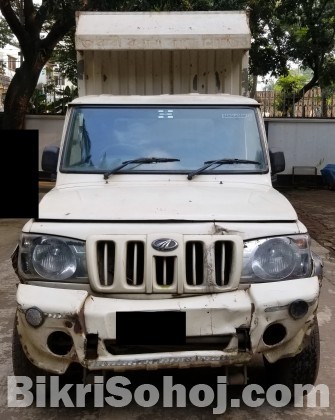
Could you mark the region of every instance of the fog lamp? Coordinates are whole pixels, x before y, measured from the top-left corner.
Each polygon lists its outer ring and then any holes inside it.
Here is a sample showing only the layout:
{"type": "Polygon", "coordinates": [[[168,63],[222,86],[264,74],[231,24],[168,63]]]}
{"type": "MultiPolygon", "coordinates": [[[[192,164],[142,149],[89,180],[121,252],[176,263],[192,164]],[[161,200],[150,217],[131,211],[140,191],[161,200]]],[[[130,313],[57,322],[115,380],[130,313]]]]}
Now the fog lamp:
{"type": "Polygon", "coordinates": [[[308,311],[308,307],[309,307],[307,302],[303,300],[296,300],[290,304],[289,309],[289,313],[293,319],[300,319],[304,317],[307,313],[308,311]]]}
{"type": "Polygon", "coordinates": [[[39,309],[35,307],[32,307],[27,310],[25,314],[25,317],[28,324],[35,328],[39,327],[43,324],[44,320],[44,316],[43,312],[39,309]]]}

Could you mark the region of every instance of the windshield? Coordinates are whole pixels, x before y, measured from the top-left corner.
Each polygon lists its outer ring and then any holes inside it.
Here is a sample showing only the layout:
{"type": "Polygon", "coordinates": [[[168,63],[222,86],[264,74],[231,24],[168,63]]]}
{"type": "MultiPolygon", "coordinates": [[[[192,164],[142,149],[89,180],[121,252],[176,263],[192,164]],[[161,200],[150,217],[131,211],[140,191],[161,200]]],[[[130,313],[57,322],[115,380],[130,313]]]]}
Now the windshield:
{"type": "Polygon", "coordinates": [[[256,118],[256,110],[252,108],[220,107],[207,108],[194,107],[190,108],[180,107],[91,107],[81,107],[73,108],[61,165],[61,172],[84,173],[113,173],[116,167],[118,173],[185,173],[198,170],[208,161],[223,160],[219,165],[211,165],[200,173],[206,174],[221,173],[260,173],[267,170],[265,158],[256,118]],[[142,158],[148,158],[140,164],[136,163],[123,165],[125,161],[138,160],[142,158]],[[234,159],[234,165],[223,159],[234,159]]]}

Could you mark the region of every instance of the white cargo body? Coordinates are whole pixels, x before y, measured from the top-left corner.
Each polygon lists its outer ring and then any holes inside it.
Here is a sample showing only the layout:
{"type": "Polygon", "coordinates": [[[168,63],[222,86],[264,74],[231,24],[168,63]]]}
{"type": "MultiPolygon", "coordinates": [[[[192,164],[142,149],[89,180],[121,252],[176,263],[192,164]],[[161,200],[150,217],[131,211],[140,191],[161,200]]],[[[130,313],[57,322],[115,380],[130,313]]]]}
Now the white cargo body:
{"type": "Polygon", "coordinates": [[[77,364],[86,376],[93,373],[168,368],[222,367],[225,374],[235,373],[244,384],[247,380],[246,368],[256,355],[263,355],[270,382],[284,383],[292,391],[295,384],[313,384],[317,377],[319,362],[319,342],[317,312],[322,270],[319,259],[311,252],[308,232],[287,199],[272,187],[272,175],[284,169],[283,155],[269,151],[259,103],[240,94],[244,92],[250,36],[246,14],[231,12],[208,13],[78,13],[76,40],[81,73],[80,96],[69,104],[60,148],[48,148],[43,155],[43,168],[57,174],[56,186],[40,201],[39,218],[28,222],[23,229],[21,242],[12,259],[20,280],[17,293],[17,312],[14,331],[14,371],[16,375],[66,374],[73,363],[77,364]]]}
{"type": "Polygon", "coordinates": [[[122,13],[78,12],[77,17],[76,46],[78,53],[79,85],[79,95],[103,94],[126,95],[134,95],[178,94],[195,92],[212,94],[216,93],[247,94],[248,55],[251,39],[246,13],[240,12],[178,12],[122,13]]]}

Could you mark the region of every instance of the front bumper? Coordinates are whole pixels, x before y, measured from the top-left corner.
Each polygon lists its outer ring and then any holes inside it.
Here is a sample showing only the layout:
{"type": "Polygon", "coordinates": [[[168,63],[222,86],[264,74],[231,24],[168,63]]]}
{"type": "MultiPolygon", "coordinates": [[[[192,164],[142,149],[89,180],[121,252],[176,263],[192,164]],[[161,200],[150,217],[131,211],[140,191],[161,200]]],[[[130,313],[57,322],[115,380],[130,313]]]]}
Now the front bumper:
{"type": "Polygon", "coordinates": [[[239,290],[223,293],[166,299],[120,299],[91,296],[88,291],[50,288],[24,284],[19,284],[17,293],[18,315],[18,330],[24,350],[31,361],[40,368],[58,374],[64,373],[72,362],[78,362],[89,370],[104,370],[123,371],[141,369],[179,368],[213,366],[224,366],[247,363],[257,353],[262,353],[271,362],[294,355],[301,351],[305,335],[309,333],[317,309],[319,293],[319,280],[316,276],[311,278],[260,284],[254,284],[244,290],[239,290]],[[116,314],[120,312],[170,312],[185,312],[186,322],[186,337],[211,338],[224,337],[228,340],[225,345],[218,345],[206,350],[194,348],[173,351],[169,348],[154,352],[127,354],[115,354],[109,350],[107,343],[116,339],[116,314]],[[64,354],[56,354],[50,343],[50,337],[56,332],[65,333],[72,345],[69,351],[64,354]],[[39,327],[32,327],[27,322],[25,314],[28,308],[38,308],[44,315],[44,323],[39,327]],[[291,303],[299,300],[306,302],[308,307],[306,314],[301,319],[295,319],[288,313],[291,303]],[[241,331],[244,338],[244,343],[241,347],[241,331]],[[273,330],[274,338],[268,339],[273,330]],[[275,338],[280,329],[281,335],[275,338]]]}

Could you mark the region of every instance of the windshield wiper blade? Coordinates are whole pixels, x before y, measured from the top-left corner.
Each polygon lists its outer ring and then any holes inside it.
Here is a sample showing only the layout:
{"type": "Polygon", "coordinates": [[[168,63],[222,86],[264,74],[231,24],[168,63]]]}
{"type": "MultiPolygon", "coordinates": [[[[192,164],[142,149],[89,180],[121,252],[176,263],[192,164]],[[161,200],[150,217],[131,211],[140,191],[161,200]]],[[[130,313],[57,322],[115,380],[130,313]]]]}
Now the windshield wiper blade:
{"type": "Polygon", "coordinates": [[[141,165],[144,164],[160,163],[169,162],[173,162],[180,161],[180,159],[173,158],[153,157],[140,157],[142,158],[138,158],[122,162],[122,164],[115,168],[105,173],[104,174],[104,178],[106,181],[109,177],[109,176],[115,173],[116,173],[128,165],[133,164],[141,165]]]}
{"type": "Polygon", "coordinates": [[[255,164],[260,165],[261,163],[257,161],[252,160],[238,159],[232,159],[224,158],[222,159],[206,161],[204,166],[188,174],[187,179],[190,180],[196,175],[204,171],[208,168],[214,165],[221,166],[219,165],[228,164],[255,164]]]}

